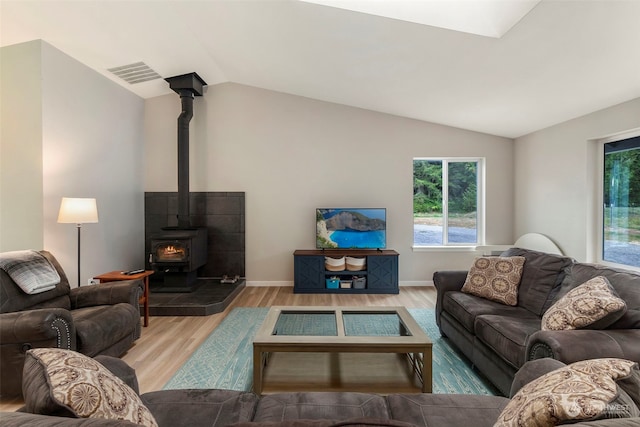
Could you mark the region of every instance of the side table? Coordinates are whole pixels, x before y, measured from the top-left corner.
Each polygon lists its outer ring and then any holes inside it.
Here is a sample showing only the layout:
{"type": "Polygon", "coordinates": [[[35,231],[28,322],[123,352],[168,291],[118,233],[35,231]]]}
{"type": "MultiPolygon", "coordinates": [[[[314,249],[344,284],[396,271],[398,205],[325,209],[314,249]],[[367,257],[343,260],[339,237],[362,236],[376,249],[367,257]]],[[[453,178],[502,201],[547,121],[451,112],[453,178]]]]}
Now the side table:
{"type": "Polygon", "coordinates": [[[128,275],[124,274],[120,271],[113,271],[93,277],[103,283],[115,281],[120,281],[142,279],[144,284],[144,290],[143,294],[140,298],[139,303],[144,305],[144,326],[147,327],[149,323],[149,276],[155,272],[150,269],[140,273],[128,275]]]}

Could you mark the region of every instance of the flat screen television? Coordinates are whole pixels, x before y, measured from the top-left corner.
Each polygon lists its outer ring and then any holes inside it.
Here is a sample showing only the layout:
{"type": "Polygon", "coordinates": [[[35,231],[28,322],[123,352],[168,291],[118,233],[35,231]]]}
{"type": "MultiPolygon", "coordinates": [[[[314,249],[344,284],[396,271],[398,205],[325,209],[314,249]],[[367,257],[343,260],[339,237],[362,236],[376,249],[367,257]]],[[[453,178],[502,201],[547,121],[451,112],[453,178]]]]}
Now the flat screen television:
{"type": "Polygon", "coordinates": [[[316,208],[316,249],[381,249],[386,247],[386,208],[316,208]]]}

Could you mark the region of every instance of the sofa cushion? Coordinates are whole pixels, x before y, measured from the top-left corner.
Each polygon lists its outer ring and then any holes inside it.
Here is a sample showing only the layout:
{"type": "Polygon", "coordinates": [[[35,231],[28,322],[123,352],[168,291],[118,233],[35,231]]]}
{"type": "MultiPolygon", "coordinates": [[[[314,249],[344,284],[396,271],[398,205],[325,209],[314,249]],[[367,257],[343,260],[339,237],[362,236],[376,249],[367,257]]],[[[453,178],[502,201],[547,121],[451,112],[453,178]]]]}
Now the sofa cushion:
{"type": "Polygon", "coordinates": [[[518,305],[518,288],[521,279],[525,257],[514,256],[516,257],[476,257],[463,286],[461,290],[463,292],[512,306],[518,305]]]}
{"type": "Polygon", "coordinates": [[[51,348],[30,349],[26,354],[23,378],[23,390],[25,398],[25,407],[27,412],[49,415],[58,415],[85,418],[99,418],[124,420],[151,427],[158,427],[154,417],[142,402],[137,394],[121,380],[96,361],[82,354],[70,350],[51,348]]]}
{"type": "Polygon", "coordinates": [[[446,293],[443,299],[443,303],[444,311],[457,320],[469,332],[474,333],[474,325],[476,317],[480,315],[487,314],[504,315],[518,317],[519,315],[528,316],[529,312],[519,307],[509,306],[472,295],[467,293],[451,291],[446,293]]]}
{"type": "Polygon", "coordinates": [[[1,412],[0,418],[3,427],[44,427],[48,426],[53,427],[139,427],[139,425],[131,422],[121,420],[89,419],[65,418],[24,413],[25,412],[1,412]]]}
{"type": "Polygon", "coordinates": [[[71,311],[71,313],[76,330],[77,342],[77,351],[89,356],[95,356],[132,333],[136,329],[132,326],[140,322],[140,312],[130,304],[126,303],[117,303],[119,304],[96,306],[76,309],[71,311]]]}
{"type": "Polygon", "coordinates": [[[97,355],[94,359],[112,373],[119,378],[137,394],[139,394],[139,386],[136,373],[134,369],[121,359],[115,357],[104,355],[97,355]]]}
{"type": "Polygon", "coordinates": [[[488,427],[493,426],[498,416],[509,402],[508,398],[494,396],[441,394],[390,394],[387,398],[391,417],[395,420],[402,421],[422,426],[435,426],[488,427]]]}
{"type": "Polygon", "coordinates": [[[338,421],[332,420],[311,420],[307,419],[295,420],[287,420],[275,422],[243,422],[230,425],[227,427],[417,427],[413,424],[389,419],[357,418],[338,421]]]}
{"type": "Polygon", "coordinates": [[[531,425],[555,425],[568,421],[586,420],[608,418],[637,417],[640,412],[628,394],[616,384],[616,380],[633,377],[633,371],[638,369],[637,363],[621,359],[592,359],[574,363],[544,375],[521,388],[511,400],[498,419],[496,427],[531,425]]]}
{"type": "Polygon", "coordinates": [[[515,317],[498,315],[481,315],[476,318],[475,327],[475,331],[476,337],[493,350],[516,369],[522,366],[526,361],[526,348],[528,337],[540,329],[540,318],[527,311],[528,315],[515,317]]]}
{"type": "Polygon", "coordinates": [[[549,297],[555,294],[558,290],[565,276],[566,270],[573,262],[572,258],[552,254],[519,248],[512,248],[502,253],[502,256],[522,256],[526,259],[519,288],[519,300],[518,305],[540,316],[553,302],[553,300],[549,301],[549,297]]]}
{"type": "Polygon", "coordinates": [[[390,419],[385,399],[381,396],[373,394],[350,392],[294,392],[269,395],[263,396],[258,403],[253,420],[258,422],[291,420],[296,419],[320,419],[339,420],[364,417],[380,419],[390,419]]]}
{"type": "Polygon", "coordinates": [[[583,263],[575,263],[568,271],[562,286],[562,294],[594,277],[601,276],[606,278],[619,296],[627,304],[627,310],[622,317],[610,326],[609,329],[640,329],[640,274],[626,270],[607,267],[602,265],[583,263]]]}
{"type": "Polygon", "coordinates": [[[140,397],[152,413],[160,426],[198,426],[205,425],[209,427],[224,427],[236,423],[250,421],[254,414],[259,397],[253,393],[241,391],[214,389],[177,389],[173,390],[164,390],[145,393],[140,397]]]}
{"type": "Polygon", "coordinates": [[[626,310],[625,301],[620,298],[604,276],[597,276],[570,291],[561,298],[542,316],[541,330],[570,330],[582,328],[599,329],[604,329],[619,319],[626,310]]]}

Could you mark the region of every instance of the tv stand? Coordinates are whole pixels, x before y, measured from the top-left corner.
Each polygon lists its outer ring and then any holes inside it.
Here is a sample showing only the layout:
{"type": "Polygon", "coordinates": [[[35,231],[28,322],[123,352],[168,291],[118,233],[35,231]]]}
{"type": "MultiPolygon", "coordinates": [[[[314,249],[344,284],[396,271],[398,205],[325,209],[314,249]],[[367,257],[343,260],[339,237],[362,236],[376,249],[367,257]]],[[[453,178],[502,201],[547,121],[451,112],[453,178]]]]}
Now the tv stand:
{"type": "Polygon", "coordinates": [[[398,277],[398,261],[399,255],[395,250],[377,249],[368,250],[350,249],[319,249],[317,250],[295,250],[294,255],[294,293],[315,293],[388,294],[399,294],[398,277]],[[364,269],[357,271],[344,270],[340,271],[330,271],[325,269],[325,256],[336,258],[347,257],[366,258],[364,269]],[[366,283],[364,288],[327,288],[327,279],[337,277],[342,280],[349,281],[355,276],[364,277],[366,283]]]}

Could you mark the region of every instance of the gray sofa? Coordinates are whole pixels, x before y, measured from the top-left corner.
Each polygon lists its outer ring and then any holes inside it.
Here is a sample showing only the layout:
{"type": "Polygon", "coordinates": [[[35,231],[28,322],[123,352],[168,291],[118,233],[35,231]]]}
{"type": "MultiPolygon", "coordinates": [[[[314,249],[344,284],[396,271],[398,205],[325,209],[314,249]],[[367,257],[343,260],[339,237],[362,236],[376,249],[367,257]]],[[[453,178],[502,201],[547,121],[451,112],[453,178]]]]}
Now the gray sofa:
{"type": "Polygon", "coordinates": [[[541,358],[553,358],[568,364],[576,361],[595,358],[612,357],[640,361],[640,275],[632,272],[593,264],[579,263],[567,257],[518,248],[511,248],[500,256],[521,256],[525,258],[522,276],[518,291],[518,301],[516,306],[510,306],[469,294],[461,291],[467,276],[467,271],[437,271],[432,278],[437,291],[436,321],[441,333],[470,360],[472,364],[506,396],[509,392],[516,372],[528,361],[541,358]],[[627,312],[606,330],[586,329],[555,331],[541,331],[541,317],[558,299],[577,286],[596,276],[605,276],[620,297],[626,302],[627,312]]]}
{"type": "MultiPolygon", "coordinates": [[[[482,427],[492,427],[510,400],[504,397],[482,395],[392,394],[387,396],[365,393],[343,392],[294,392],[260,396],[250,392],[212,389],[188,389],[184,390],[166,390],[141,394],[141,400],[153,415],[159,427],[202,426],[213,427],[232,426],[236,427],[281,426],[313,427],[336,426],[378,426],[407,427],[411,426],[482,427]]],[[[1,424],[5,427],[22,426],[51,426],[62,427],[85,426],[97,427],[138,425],[129,422],[96,418],[74,418],[45,414],[24,413],[28,404],[22,411],[0,413],[1,424]]],[[[543,374],[564,366],[561,362],[549,358],[528,363],[516,376],[513,386],[514,394],[523,386],[543,374]]],[[[135,371],[120,359],[99,355],[96,359],[138,393],[138,386],[135,371]]],[[[640,427],[640,416],[631,418],[584,421],[573,425],[577,427],[640,427]]],[[[40,389],[28,398],[37,401],[46,399],[49,390],[40,389]]],[[[633,411],[638,415],[640,410],[637,406],[640,396],[636,389],[634,396],[633,411]]],[[[640,389],[640,380],[637,373],[632,388],[640,389]]]]}
{"type": "Polygon", "coordinates": [[[58,273],[60,281],[53,289],[35,294],[26,294],[4,270],[0,268],[0,394],[4,397],[21,395],[23,365],[26,351],[31,348],[52,347],[74,350],[91,357],[99,355],[122,356],[141,335],[139,299],[144,288],[141,280],[115,282],[71,289],[64,271],[53,255],[46,251],[40,251],[58,273]]]}

